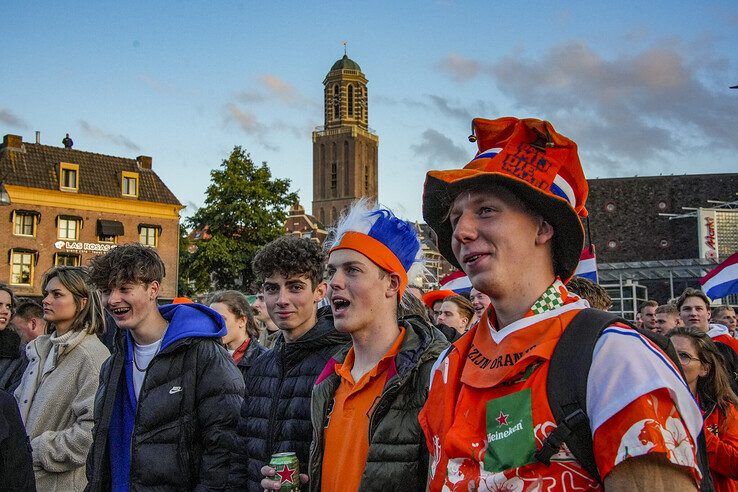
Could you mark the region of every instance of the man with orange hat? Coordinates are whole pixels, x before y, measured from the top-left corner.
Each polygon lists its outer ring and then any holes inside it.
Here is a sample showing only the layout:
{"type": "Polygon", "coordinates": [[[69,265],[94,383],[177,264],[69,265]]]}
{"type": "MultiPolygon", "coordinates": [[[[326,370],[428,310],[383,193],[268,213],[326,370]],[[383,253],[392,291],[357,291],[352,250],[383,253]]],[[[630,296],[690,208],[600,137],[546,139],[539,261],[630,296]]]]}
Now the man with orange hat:
{"type": "MultiPolygon", "coordinates": [[[[422,267],[422,249],[413,225],[394,216],[389,210],[370,206],[364,201],[358,201],[339,223],[333,236],[327,267],[330,300],[336,329],[351,335],[352,343],[334,356],[316,382],[312,397],[313,439],[309,466],[310,490],[326,492],[368,490],[425,490],[428,461],[428,453],[417,416],[426,399],[430,374],[434,361],[448,345],[439,332],[412,317],[397,322],[398,302],[418,267],[422,267]]],[[[263,480],[263,487],[278,489],[280,485],[263,480]]]]}
{"type": "Polygon", "coordinates": [[[589,424],[594,467],[585,467],[566,446],[568,426],[556,424],[547,392],[549,364],[562,334],[588,304],[567,290],[563,283],[571,277],[577,265],[584,237],[579,216],[586,216],[587,183],[578,158],[576,143],[557,133],[550,123],[534,119],[503,118],[495,120],[474,119],[473,129],[480,153],[463,169],[429,172],[424,187],[423,216],[436,233],[441,254],[468,275],[474,288],[490,297],[492,303],[472,329],[439,357],[434,370],[428,400],[419,417],[431,455],[429,486],[430,491],[541,490],[586,490],[605,486],[614,490],[693,490],[701,477],[695,453],[702,417],[675,364],[660,348],[634,329],[617,324],[604,327],[591,354],[583,419],[575,422],[589,424]]]}
{"type": "Polygon", "coordinates": [[[437,318],[440,313],[441,306],[446,298],[457,294],[451,290],[433,290],[424,294],[422,299],[429,311],[429,317],[434,324],[437,323],[437,318]]]}

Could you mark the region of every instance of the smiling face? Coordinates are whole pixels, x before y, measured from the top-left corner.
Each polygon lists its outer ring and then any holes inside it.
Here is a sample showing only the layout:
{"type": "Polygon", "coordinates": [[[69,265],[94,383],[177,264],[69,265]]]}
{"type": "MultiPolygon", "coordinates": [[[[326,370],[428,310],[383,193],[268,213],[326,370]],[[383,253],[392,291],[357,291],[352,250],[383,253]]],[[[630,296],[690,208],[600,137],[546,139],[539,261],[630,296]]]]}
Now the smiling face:
{"type": "Polygon", "coordinates": [[[287,277],[279,273],[274,273],[264,280],[263,287],[264,299],[269,316],[283,333],[286,341],[291,342],[297,340],[314,326],[317,320],[317,303],[325,296],[326,286],[323,281],[313,289],[311,281],[306,275],[295,275],[287,277]]]}
{"type": "MultiPolygon", "coordinates": [[[[62,283],[58,277],[53,277],[46,285],[45,292],[45,296],[42,302],[44,319],[49,323],[54,323],[58,336],[66,333],[79,310],[82,306],[78,306],[73,295],[62,283]]],[[[87,299],[80,299],[80,303],[83,305],[87,302],[87,299]]]]}
{"type": "Polygon", "coordinates": [[[496,187],[483,191],[473,191],[460,194],[453,203],[449,217],[453,231],[451,245],[455,256],[474,287],[492,298],[496,298],[515,295],[519,282],[532,276],[540,277],[545,276],[549,284],[554,278],[550,244],[554,231],[546,222],[526,211],[519,200],[506,189],[496,187]]]}
{"type": "Polygon", "coordinates": [[[0,330],[4,330],[8,325],[10,321],[12,314],[12,299],[9,293],[3,290],[0,290],[0,330]]]}
{"type": "Polygon", "coordinates": [[[477,318],[481,317],[484,311],[489,305],[491,303],[491,299],[485,294],[481,292],[474,288],[470,289],[470,300],[474,309],[477,318]]]}
{"type": "Polygon", "coordinates": [[[112,287],[101,290],[103,307],[112,315],[118,328],[136,331],[158,315],[157,297],[159,290],[159,284],[156,280],[148,284],[140,283],[126,283],[119,287],[112,287]]]}
{"type": "Polygon", "coordinates": [[[329,293],[336,329],[343,332],[352,333],[367,329],[396,315],[399,286],[399,276],[395,273],[385,272],[364,255],[356,251],[348,249],[341,249],[331,252],[328,262],[328,277],[329,293]]]}
{"type": "Polygon", "coordinates": [[[696,296],[690,296],[685,299],[680,309],[680,314],[685,326],[698,329],[706,333],[709,329],[710,311],[704,300],[696,296]]]}

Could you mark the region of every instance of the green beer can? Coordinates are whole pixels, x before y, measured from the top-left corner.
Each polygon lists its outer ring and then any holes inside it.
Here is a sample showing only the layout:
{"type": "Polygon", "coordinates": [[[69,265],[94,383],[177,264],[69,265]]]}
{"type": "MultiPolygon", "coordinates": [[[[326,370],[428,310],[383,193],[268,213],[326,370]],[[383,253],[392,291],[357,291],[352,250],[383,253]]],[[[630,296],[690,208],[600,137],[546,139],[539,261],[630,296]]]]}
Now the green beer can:
{"type": "Polygon", "coordinates": [[[281,482],[280,492],[296,492],[300,490],[299,469],[299,461],[294,452],[286,452],[282,453],[273,454],[268,465],[276,470],[272,480],[281,482]]]}

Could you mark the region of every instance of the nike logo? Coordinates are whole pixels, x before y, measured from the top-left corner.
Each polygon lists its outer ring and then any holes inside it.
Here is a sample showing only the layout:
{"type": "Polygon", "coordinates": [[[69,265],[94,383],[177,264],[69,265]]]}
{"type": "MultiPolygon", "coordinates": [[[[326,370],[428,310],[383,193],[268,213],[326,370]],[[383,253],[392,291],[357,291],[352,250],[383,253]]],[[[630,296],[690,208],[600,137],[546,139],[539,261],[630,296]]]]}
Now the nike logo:
{"type": "Polygon", "coordinates": [[[182,387],[178,386],[174,386],[169,390],[169,394],[174,394],[182,391],[182,387]]]}

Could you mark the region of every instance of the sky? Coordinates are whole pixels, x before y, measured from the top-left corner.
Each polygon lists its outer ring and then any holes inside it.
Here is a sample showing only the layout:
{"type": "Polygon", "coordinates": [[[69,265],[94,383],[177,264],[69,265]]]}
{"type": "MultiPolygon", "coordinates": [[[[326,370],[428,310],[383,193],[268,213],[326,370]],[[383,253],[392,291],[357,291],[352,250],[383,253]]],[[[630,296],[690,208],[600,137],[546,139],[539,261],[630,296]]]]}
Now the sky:
{"type": "Polygon", "coordinates": [[[640,2],[439,1],[367,2],[254,2],[239,1],[13,2],[1,0],[3,15],[3,62],[0,74],[0,134],[15,133],[32,142],[38,130],[43,144],[60,146],[65,133],[70,133],[77,149],[124,157],[152,156],[154,169],[186,207],[181,216],[190,216],[204,201],[209,175],[238,144],[248,151],[255,162],[267,162],[275,177],[287,178],[309,212],[312,198],[312,130],[323,123],[323,80],[333,63],[343,55],[343,42],[368,79],[369,126],[379,135],[379,201],[409,220],[421,220],[422,185],[427,170],[461,167],[478,151],[468,140],[472,117],[536,117],[550,120],[559,132],[575,140],[588,178],[642,175],[738,172],[738,91],[727,88],[738,83],[738,3],[669,1],[640,2]]]}

